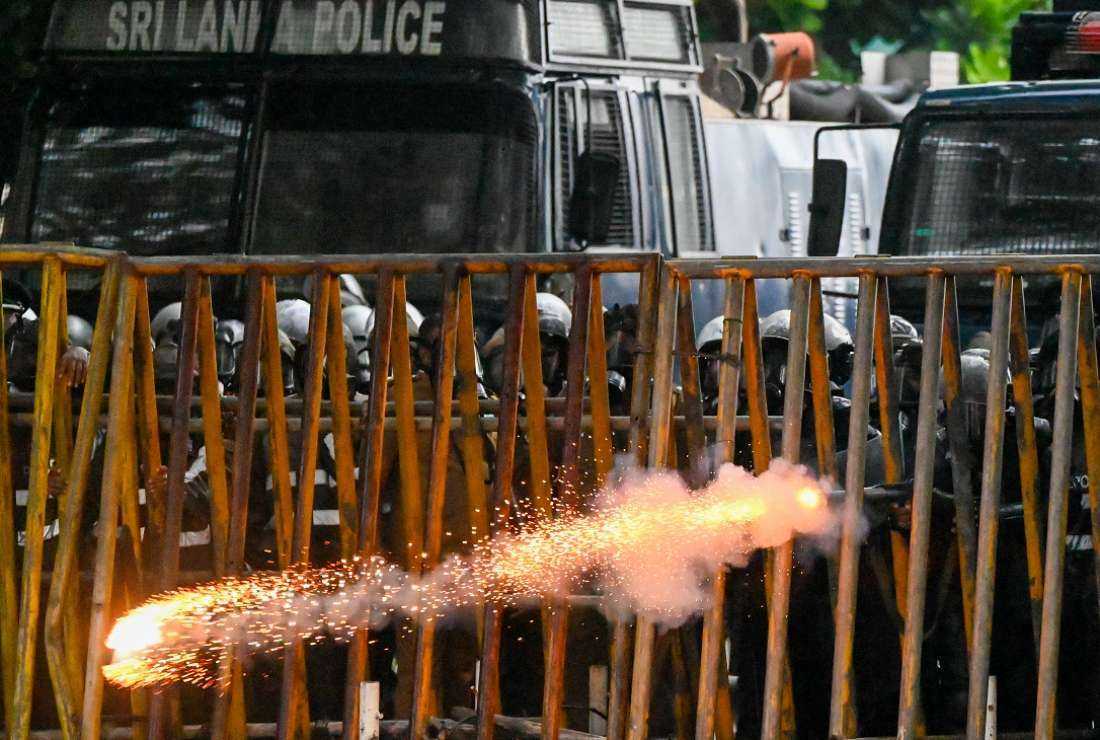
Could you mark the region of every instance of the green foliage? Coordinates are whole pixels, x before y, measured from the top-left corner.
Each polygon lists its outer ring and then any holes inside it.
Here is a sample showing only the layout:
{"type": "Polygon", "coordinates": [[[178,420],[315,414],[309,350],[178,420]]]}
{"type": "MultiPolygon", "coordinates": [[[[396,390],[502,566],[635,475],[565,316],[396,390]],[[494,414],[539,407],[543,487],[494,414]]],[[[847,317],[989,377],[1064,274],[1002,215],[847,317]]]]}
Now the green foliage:
{"type": "Polygon", "coordinates": [[[1044,3],[1040,0],[959,0],[953,3],[924,12],[925,19],[935,35],[935,47],[942,50],[951,50],[960,54],[966,81],[974,83],[1008,80],[1011,31],[1021,13],[1041,7],[1044,3]]]}

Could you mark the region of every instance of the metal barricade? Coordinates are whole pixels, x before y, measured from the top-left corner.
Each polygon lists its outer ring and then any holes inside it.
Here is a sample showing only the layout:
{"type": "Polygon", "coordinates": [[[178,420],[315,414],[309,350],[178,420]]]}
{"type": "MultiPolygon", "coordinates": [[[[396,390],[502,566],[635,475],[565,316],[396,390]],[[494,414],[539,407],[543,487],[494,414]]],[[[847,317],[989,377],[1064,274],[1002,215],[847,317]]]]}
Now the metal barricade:
{"type": "MultiPolygon", "coordinates": [[[[1100,457],[1097,447],[1098,390],[1092,278],[1100,260],[1011,257],[982,258],[809,260],[666,261],[660,300],[658,359],[677,347],[686,419],[697,427],[686,435],[695,450],[714,443],[731,460],[734,435],[727,421],[737,410],[739,384],[749,409],[753,468],[766,469],[772,450],[763,421],[767,408],[754,286],[761,279],[787,279],[791,286],[789,349],[786,357],[781,454],[788,462],[813,464],[823,476],[838,478],[820,281],[833,277],[859,278],[851,401],[839,548],[827,563],[831,595],[831,679],[824,663],[808,679],[792,669],[791,632],[792,542],[769,552],[766,566],[767,600],[766,674],[759,700],[743,695],[734,712],[758,712],[760,737],[791,737],[799,720],[808,736],[854,737],[868,733],[858,708],[886,701],[873,694],[896,692],[896,734],[905,738],[923,736],[927,720],[942,725],[947,712],[941,704],[922,708],[922,651],[926,649],[932,581],[959,592],[968,695],[960,725],[936,730],[985,738],[991,658],[995,638],[1019,651],[1021,665],[1035,658],[1032,689],[1018,699],[1034,707],[1034,737],[1054,738],[1071,458],[1075,441],[1083,445],[1087,473],[1095,470],[1100,457]],[[995,631],[993,621],[1007,408],[1014,416],[1023,538],[1018,558],[1027,562],[1019,583],[1028,595],[1019,606],[1033,628],[1024,636],[995,631]],[[1044,477],[1037,445],[1024,291],[1026,281],[1062,281],[1049,477],[1044,477]],[[982,292],[979,277],[992,282],[988,379],[981,450],[969,451],[963,417],[958,285],[982,292]],[[917,418],[906,471],[891,342],[889,283],[901,280],[908,291],[923,288],[925,306],[917,418]],[[726,292],[718,432],[713,438],[702,432],[690,289],[719,280],[726,292]],[[869,427],[878,427],[882,445],[883,483],[912,489],[909,536],[894,530],[883,554],[866,540],[865,462],[869,427]],[[883,573],[884,596],[898,613],[900,652],[855,650],[858,616],[869,602],[860,585],[861,560],[893,561],[893,570],[883,573]],[[951,470],[954,536],[931,543],[933,514],[938,437],[945,436],[951,470]],[[893,666],[882,677],[864,696],[856,696],[854,675],[861,661],[893,666]],[[1075,381],[1079,388],[1083,440],[1074,436],[1075,381]],[[812,417],[813,457],[806,460],[804,411],[812,417]],[[827,711],[806,709],[815,692],[830,692],[827,711]],[[930,547],[940,569],[958,582],[930,574],[930,547]],[[936,434],[942,410],[944,433],[936,434]],[[872,399],[879,413],[871,419],[872,399]],[[1026,642],[1034,634],[1034,652],[1026,642]]],[[[722,649],[725,573],[713,576],[714,606],[703,620],[695,737],[727,736],[732,730],[726,694],[729,674],[722,649]]],[[[637,630],[629,738],[646,738],[651,689],[653,631],[642,625],[637,630]]],[[[651,451],[668,436],[666,389],[655,385],[651,451]]],[[[1092,541],[1100,534],[1096,491],[1088,488],[1092,541]]]]}
{"type": "MultiPolygon", "coordinates": [[[[0,371],[0,531],[14,533],[10,429],[25,423],[32,432],[22,588],[17,587],[14,537],[0,538],[0,637],[4,720],[12,737],[30,738],[40,612],[40,588],[49,582],[42,637],[58,730],[39,737],[310,736],[310,699],[328,691],[343,718],[323,717],[327,733],[359,738],[360,694],[379,637],[362,628],[340,653],[339,687],[309,666],[318,649],[295,642],[285,650],[268,693],[249,692],[243,651],[221,666],[228,691],[181,698],[178,690],[121,692],[104,686],[107,633],[124,606],[195,580],[380,553],[387,535],[406,547],[389,555],[414,574],[435,568],[449,544],[448,506],[458,506],[474,540],[506,526],[521,482],[535,515],[554,517],[554,501],[583,507],[624,452],[641,467],[678,467],[691,486],[703,486],[710,471],[691,462],[702,457],[766,470],[774,455],[811,466],[841,487],[839,545],[812,557],[825,576],[814,585],[799,587],[793,542],[745,568],[710,574],[710,607],[699,621],[659,635],[652,619],[607,615],[606,667],[579,680],[600,697],[584,709],[592,734],[636,740],[652,736],[650,709],[661,706],[661,734],[719,738],[887,734],[916,738],[928,729],[985,736],[994,628],[1006,408],[1015,424],[1028,630],[1035,736],[1054,738],[1075,407],[1079,392],[1085,474],[1100,479],[1100,394],[1091,277],[1100,259],[1025,258],[663,261],[655,255],[242,258],[139,258],[88,250],[29,248],[0,252],[0,269],[41,269],[41,314],[34,394],[8,394],[5,344],[0,371]],[[1040,456],[1025,305],[1025,281],[1039,276],[1062,282],[1050,462],[1040,456]],[[975,278],[993,280],[983,449],[967,449],[958,286],[975,278]],[[97,318],[80,416],[75,422],[54,380],[64,341],[67,271],[102,271],[97,318]],[[821,280],[856,277],[859,285],[844,470],[839,467],[821,280]],[[957,623],[966,664],[966,707],[958,726],[943,728],[939,708],[921,704],[927,634],[956,604],[938,592],[958,594],[957,623]],[[629,416],[614,416],[608,393],[603,291],[609,275],[635,275],[638,307],[629,416]],[[919,393],[913,429],[902,425],[890,325],[890,283],[922,281],[925,298],[919,393]],[[540,282],[556,274],[570,277],[572,313],[561,398],[546,398],[536,295],[540,282]],[[782,399],[768,399],[756,296],[758,280],[789,280],[792,297],[782,399]],[[340,275],[360,277],[375,310],[366,400],[353,399],[343,332],[340,275]],[[200,443],[209,502],[209,563],[194,573],[181,566],[184,508],[200,443]],[[281,293],[306,296],[311,307],[296,399],[286,395],[277,306],[281,293]],[[235,395],[219,387],[215,296],[237,296],[244,327],[235,395]],[[168,396],[158,384],[150,309],[180,299],[177,361],[168,396]],[[718,353],[700,354],[693,290],[724,291],[723,329],[718,353]],[[477,331],[503,323],[499,398],[480,398],[477,331]],[[65,472],[56,555],[44,566],[41,544],[51,463],[65,472]],[[437,340],[415,353],[404,308],[413,286],[434,305],[437,340]],[[907,524],[869,540],[866,517],[883,490],[907,505],[907,524]],[[797,612],[814,599],[824,602],[823,633],[808,658],[788,647],[810,618],[797,612]],[[893,618],[886,649],[856,651],[869,606],[893,618]],[[325,465],[324,483],[335,497],[332,544],[315,541],[317,485],[325,465]],[[937,445],[949,451],[950,497],[937,490],[937,445]],[[270,522],[257,522],[253,491],[266,473],[270,522]],[[881,450],[881,481],[866,480],[870,429],[881,450]],[[937,500],[952,506],[949,537],[932,528],[937,500]],[[93,556],[82,555],[89,506],[98,511],[93,556]],[[270,562],[251,561],[250,548],[270,529],[270,562]],[[717,362],[716,387],[704,389],[700,361],[717,362]],[[489,317],[480,290],[491,283],[499,297],[489,317]],[[387,484],[400,512],[382,524],[387,484]],[[869,664],[887,679],[859,683],[869,664]],[[188,714],[190,704],[205,708],[198,724],[188,714]],[[758,692],[748,685],[755,670],[762,671],[758,692]]],[[[396,671],[407,715],[387,719],[383,733],[423,738],[433,724],[456,734],[578,735],[578,712],[566,706],[569,615],[600,606],[599,596],[548,601],[532,613],[542,645],[541,720],[502,716],[501,664],[515,647],[502,630],[510,615],[486,606],[475,618],[476,717],[442,718],[438,687],[447,641],[431,616],[403,627],[411,635],[396,671]]],[[[1097,495],[1089,488],[1092,542],[1100,536],[1097,495]]]]}
{"type": "Polygon", "coordinates": [[[0,270],[11,293],[18,284],[27,292],[22,298],[5,294],[4,322],[0,327],[0,502],[0,672],[5,722],[11,737],[26,737],[30,727],[35,688],[44,686],[41,674],[36,674],[40,659],[39,636],[44,637],[49,676],[60,711],[75,711],[72,701],[83,681],[83,662],[77,659],[83,639],[79,620],[66,611],[66,601],[79,585],[76,576],[78,551],[83,531],[81,513],[96,447],[103,387],[110,359],[121,255],[98,250],[7,245],[0,252],[0,270]],[[74,273],[99,286],[93,338],[88,357],[83,399],[75,421],[70,387],[58,377],[60,363],[68,348],[69,280],[74,273]],[[19,333],[30,345],[18,356],[28,375],[19,379],[9,374],[9,351],[19,340],[19,333]],[[11,410],[9,381],[22,384],[33,400],[25,413],[11,410]],[[22,527],[16,524],[15,506],[24,508],[22,527]],[[54,553],[50,563],[45,556],[47,542],[54,553]],[[43,588],[50,585],[43,615],[43,588]],[[47,523],[47,510],[56,509],[55,518],[47,523]]]}
{"type": "MultiPolygon", "coordinates": [[[[645,449],[649,383],[635,384],[631,418],[611,418],[606,384],[585,380],[607,375],[600,279],[612,273],[634,274],[640,286],[640,346],[650,347],[658,257],[593,257],[250,259],[132,259],[122,278],[100,519],[109,520],[136,503],[135,466],[147,476],[161,465],[162,446],[167,445],[167,485],[161,497],[153,480],[146,480],[148,522],[143,543],[147,593],[170,589],[179,583],[179,535],[190,435],[201,435],[210,482],[212,574],[240,574],[245,564],[250,479],[259,430],[266,432],[274,506],[276,567],[310,562],[320,437],[330,431],[339,524],[339,557],[369,556],[378,551],[383,459],[396,453],[400,479],[401,531],[410,548],[403,565],[415,572],[431,569],[441,559],[446,504],[463,495],[474,539],[506,524],[519,438],[524,440],[530,460],[530,499],[541,516],[553,516],[552,499],[575,503],[591,493],[613,466],[612,431],[630,429],[631,449],[645,449]],[[544,398],[536,293],[537,281],[557,273],[572,277],[572,318],[562,399],[544,398]],[[168,420],[158,418],[149,313],[149,282],[168,277],[183,288],[178,372],[168,420]],[[352,405],[347,382],[339,277],[353,274],[373,286],[375,318],[368,401],[352,405]],[[310,337],[300,400],[284,397],[276,310],[278,281],[310,278],[310,337]],[[245,327],[238,397],[227,401],[218,390],[211,280],[229,276],[243,279],[245,327]],[[503,387],[498,401],[479,399],[475,331],[479,279],[505,283],[503,387]],[[438,330],[430,399],[415,397],[408,325],[402,318],[410,284],[435,284],[438,330]],[[448,479],[448,457],[459,456],[467,473],[461,491],[448,479]],[[550,433],[569,441],[591,434],[591,447],[563,443],[558,460],[546,442],[550,433]],[[490,432],[497,444],[489,482],[482,472],[490,432]],[[231,445],[223,437],[223,409],[232,407],[231,445]],[[288,433],[300,430],[299,456],[288,448],[288,433]],[[418,460],[422,435],[428,435],[428,460],[418,460]],[[596,467],[593,480],[581,475],[584,465],[596,467]]],[[[110,590],[126,582],[114,568],[116,544],[106,532],[99,540],[82,710],[64,734],[95,739],[102,732],[104,641],[112,619],[110,590]]],[[[544,605],[545,663],[542,733],[557,735],[561,724],[569,602],[544,605]]],[[[415,626],[415,664],[399,666],[412,677],[410,714],[404,726],[421,737],[435,712],[433,673],[439,648],[432,618],[415,626]]],[[[502,614],[489,608],[479,618],[478,734],[491,738],[498,709],[502,614]]],[[[292,644],[285,655],[277,722],[278,737],[301,737],[310,734],[306,645],[292,644]]],[[[230,690],[214,699],[211,726],[214,736],[243,737],[261,725],[245,722],[254,708],[245,706],[240,659],[226,666],[230,690]]],[[[346,737],[358,737],[358,700],[372,640],[363,628],[348,647],[343,724],[334,726],[346,737]]],[[[148,696],[148,727],[140,710],[134,713],[134,733],[165,737],[180,722],[178,700],[168,690],[148,696]]],[[[612,648],[611,693],[620,697],[626,684],[626,625],[617,626],[612,648]]],[[[637,377],[647,377],[648,351],[635,359],[637,377]]],[[[621,712],[612,712],[611,723],[623,723],[621,712]]]]}

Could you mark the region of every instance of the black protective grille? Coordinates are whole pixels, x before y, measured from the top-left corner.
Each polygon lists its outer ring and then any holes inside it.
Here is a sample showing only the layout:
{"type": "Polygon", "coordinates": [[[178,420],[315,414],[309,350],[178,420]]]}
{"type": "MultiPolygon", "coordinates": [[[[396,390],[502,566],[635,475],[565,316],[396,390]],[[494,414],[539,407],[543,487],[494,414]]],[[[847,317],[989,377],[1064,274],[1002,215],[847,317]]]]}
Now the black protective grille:
{"type": "MultiPolygon", "coordinates": [[[[618,94],[613,92],[594,92],[593,121],[587,146],[594,151],[610,153],[619,157],[620,165],[618,183],[614,192],[612,217],[607,244],[618,246],[636,246],[634,223],[634,208],[630,183],[627,150],[620,103],[618,94]]],[[[574,89],[564,88],[560,93],[558,110],[561,181],[562,224],[568,223],[569,200],[573,185],[575,160],[578,154],[576,127],[579,121],[583,127],[586,119],[585,92],[581,90],[580,117],[576,113],[574,89]]],[[[563,241],[568,241],[568,234],[563,234],[563,241]]]]}
{"type": "Polygon", "coordinates": [[[905,224],[899,232],[901,253],[917,255],[1027,253],[1033,254],[1092,253],[1100,249],[1100,122],[1088,119],[1062,121],[1012,118],[993,121],[930,121],[924,124],[915,152],[914,172],[906,187],[905,224]]]}
{"type": "Polygon", "coordinates": [[[241,95],[196,95],[178,91],[114,94],[100,91],[67,99],[54,107],[42,149],[32,228],[34,241],[71,241],[86,246],[124,249],[136,254],[207,254],[228,249],[230,218],[236,195],[245,102],[241,95]]]}

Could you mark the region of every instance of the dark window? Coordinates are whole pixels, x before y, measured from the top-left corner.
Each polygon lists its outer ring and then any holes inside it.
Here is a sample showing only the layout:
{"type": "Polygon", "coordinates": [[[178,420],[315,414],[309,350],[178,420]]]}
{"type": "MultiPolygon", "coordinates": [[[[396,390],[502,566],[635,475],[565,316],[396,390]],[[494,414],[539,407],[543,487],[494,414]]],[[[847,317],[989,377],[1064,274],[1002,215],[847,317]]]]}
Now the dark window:
{"type": "Polygon", "coordinates": [[[89,91],[62,99],[51,110],[42,148],[31,237],[37,241],[72,241],[85,246],[125,250],[136,255],[165,254],[183,255],[235,251],[235,245],[228,244],[230,219],[236,196],[246,99],[243,95],[190,88],[166,90],[89,91]]]}
{"type": "Polygon", "coordinates": [[[263,146],[260,191],[251,250],[256,253],[424,253],[519,252],[532,250],[536,125],[528,100],[516,93],[484,88],[378,86],[352,88],[282,88],[272,94],[272,113],[263,146]]]}
{"type": "Polygon", "coordinates": [[[897,233],[899,253],[912,255],[1097,252],[1100,229],[1100,123],[1092,119],[1063,120],[1006,118],[998,120],[964,121],[930,120],[921,125],[911,158],[901,213],[904,221],[897,233]]]}
{"type": "Polygon", "coordinates": [[[562,230],[559,242],[566,245],[571,237],[564,230],[564,224],[568,222],[569,201],[574,185],[576,159],[582,149],[612,154],[620,158],[619,178],[614,192],[611,225],[607,241],[607,245],[636,247],[634,198],[630,182],[628,147],[619,94],[613,91],[593,91],[591,109],[592,124],[588,126],[587,92],[582,88],[564,87],[559,90],[558,124],[561,171],[560,186],[562,230]]]}

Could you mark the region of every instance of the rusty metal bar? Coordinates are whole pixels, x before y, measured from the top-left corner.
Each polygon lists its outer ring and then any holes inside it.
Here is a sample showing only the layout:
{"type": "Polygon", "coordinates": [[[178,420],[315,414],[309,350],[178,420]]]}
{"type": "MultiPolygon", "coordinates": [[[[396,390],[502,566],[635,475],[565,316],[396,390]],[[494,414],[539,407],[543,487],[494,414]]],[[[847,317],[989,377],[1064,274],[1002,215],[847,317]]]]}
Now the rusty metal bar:
{"type": "Polygon", "coordinates": [[[974,458],[967,436],[964,405],[960,400],[961,384],[961,347],[955,278],[947,277],[945,284],[945,301],[942,345],[944,384],[943,390],[947,432],[951,461],[955,521],[966,648],[969,652],[972,642],[974,618],[975,580],[978,547],[974,511],[974,496],[972,485],[974,458]]]}
{"type": "Polygon", "coordinates": [[[103,678],[101,670],[106,658],[105,640],[109,623],[117,537],[118,504],[125,459],[124,447],[132,440],[130,399],[133,387],[133,350],[135,305],[138,286],[137,279],[127,271],[120,279],[120,299],[114,334],[110,387],[111,397],[116,400],[111,404],[106,443],[106,454],[100,499],[95,560],[95,578],[92,594],[87,658],[80,735],[83,740],[98,740],[101,730],[101,714],[103,695],[103,678]]]}
{"type": "Polygon", "coordinates": [[[693,278],[723,278],[740,276],[757,279],[790,278],[795,271],[801,271],[812,277],[852,277],[869,270],[881,277],[916,277],[927,275],[928,269],[937,269],[954,276],[988,275],[996,269],[1008,269],[1016,273],[1040,275],[1058,275],[1068,268],[1090,273],[1100,272],[1100,258],[1095,255],[1004,255],[991,256],[954,256],[938,255],[933,258],[921,257],[892,256],[887,261],[876,255],[843,259],[831,258],[802,258],[763,259],[752,257],[670,260],[665,263],[668,268],[693,278]]]}
{"type": "Polygon", "coordinates": [[[1062,285],[1053,428],[1053,442],[1050,471],[1042,620],[1037,685],[1035,737],[1048,740],[1054,736],[1056,721],[1056,699],[1060,641],[1068,493],[1072,453],[1077,339],[1081,301],[1082,273],[1068,268],[1062,275],[1062,285]]]}
{"type": "MultiPolygon", "coordinates": [[[[521,266],[514,266],[509,277],[509,299],[506,317],[503,373],[504,383],[500,391],[501,413],[497,444],[495,476],[491,503],[495,515],[489,526],[494,530],[506,524],[513,497],[513,482],[518,425],[521,357],[524,327],[528,319],[526,315],[526,270],[521,266]]],[[[500,708],[500,656],[502,637],[502,611],[497,606],[487,606],[484,611],[481,663],[478,688],[477,740],[493,740],[495,727],[494,719],[500,708]]]]}
{"type": "Polygon", "coordinates": [[[350,396],[347,371],[347,348],[344,341],[341,297],[338,276],[334,274],[329,276],[329,323],[327,338],[327,380],[332,410],[334,459],[339,515],[339,535],[341,558],[348,559],[354,556],[358,542],[357,529],[359,521],[358,504],[355,488],[355,470],[350,411],[350,396]]]}
{"type": "Polygon", "coordinates": [[[12,703],[13,715],[7,718],[8,729],[12,738],[25,738],[29,732],[35,676],[37,639],[44,546],[43,535],[48,494],[48,478],[51,465],[51,440],[56,386],[55,379],[58,357],[58,340],[60,293],[64,289],[61,261],[55,258],[47,258],[43,267],[35,384],[36,392],[30,466],[29,495],[26,507],[25,536],[18,631],[16,642],[17,665],[12,703]]]}
{"type": "Polygon", "coordinates": [[[215,337],[214,317],[209,280],[203,277],[200,282],[197,336],[199,359],[199,379],[207,473],[210,489],[212,560],[215,574],[219,577],[225,575],[229,522],[229,496],[225,446],[223,434],[215,337]]]}
{"type": "Polygon", "coordinates": [[[588,361],[589,395],[591,411],[591,433],[596,475],[594,486],[597,490],[602,487],[614,465],[614,458],[608,385],[605,379],[608,375],[606,341],[603,311],[602,291],[599,273],[592,274],[590,322],[588,334],[588,361]]]}
{"type": "Polygon", "coordinates": [[[1035,655],[1037,661],[1042,616],[1043,573],[1042,552],[1042,514],[1040,505],[1038,448],[1036,438],[1034,404],[1032,392],[1023,278],[1017,274],[1014,278],[1010,330],[1010,347],[1009,364],[1012,375],[1012,390],[1016,413],[1016,430],[1022,503],[1024,511],[1024,530],[1028,577],[1028,586],[1035,655]]]}
{"type": "Polygon", "coordinates": [[[462,275],[459,285],[459,311],[456,353],[457,399],[462,422],[459,444],[462,454],[466,485],[467,511],[470,541],[477,541],[489,533],[489,501],[486,483],[488,469],[485,453],[485,438],[481,423],[478,391],[480,380],[477,373],[477,349],[475,345],[472,284],[470,275],[462,275]]]}
{"type": "MultiPolygon", "coordinates": [[[[875,345],[875,367],[880,429],[882,433],[883,459],[886,483],[900,483],[905,476],[898,404],[898,390],[895,378],[892,337],[890,326],[890,305],[888,281],[880,276],[876,300],[875,345]]],[[[899,614],[904,617],[907,611],[906,597],[909,554],[904,536],[900,531],[889,532],[896,604],[899,614]]]]}
{"type": "Polygon", "coordinates": [[[144,467],[146,498],[146,534],[144,542],[147,559],[152,559],[157,554],[153,549],[163,542],[165,522],[165,493],[162,486],[154,485],[154,480],[159,478],[163,461],[156,400],[155,375],[153,360],[153,338],[151,333],[147,283],[144,278],[137,278],[137,296],[135,314],[134,358],[135,362],[135,390],[137,398],[138,434],[144,467]]]}
{"type": "MultiPolygon", "coordinates": [[[[291,543],[291,563],[296,564],[309,564],[310,555],[319,437],[320,404],[323,392],[331,282],[324,271],[318,270],[313,276],[313,292],[311,299],[307,369],[304,381],[304,415],[301,434],[301,454],[298,467],[296,511],[291,543]]],[[[294,639],[288,645],[285,652],[278,723],[280,738],[294,737],[308,725],[308,705],[305,686],[305,647],[301,640],[294,639]]]]}
{"type": "Polygon", "coordinates": [[[268,425],[268,463],[273,482],[275,521],[276,561],[279,568],[284,569],[289,566],[291,559],[291,544],[294,518],[290,469],[288,430],[285,406],[282,363],[277,314],[276,286],[273,278],[265,275],[260,278],[263,307],[261,320],[263,335],[262,339],[263,371],[266,401],[266,414],[268,425]]]}
{"type": "Polygon", "coordinates": [[[1008,366],[1009,321],[1013,276],[1008,270],[999,270],[995,277],[991,326],[992,342],[986,402],[978,551],[976,571],[973,634],[970,653],[967,733],[970,740],[978,740],[985,736],[987,699],[993,620],[996,562],[999,521],[1008,366]]]}
{"type": "MultiPolygon", "coordinates": [[[[765,675],[762,738],[778,738],[781,728],[782,699],[787,658],[787,635],[793,543],[788,542],[774,549],[771,571],[770,599],[768,605],[767,665],[765,675]]],[[[810,276],[796,273],[792,287],[791,318],[784,403],[784,427],[782,440],[783,458],[794,466],[800,463],[801,426],[805,384],[810,276]]]]}
{"type": "MultiPolygon", "coordinates": [[[[593,273],[588,265],[582,265],[576,273],[573,292],[572,321],[566,371],[566,401],[559,497],[566,510],[576,510],[580,505],[582,484],[580,467],[581,421],[583,406],[590,311],[600,309],[591,303],[593,273]]],[[[548,645],[545,653],[542,734],[543,740],[557,740],[563,723],[564,682],[565,654],[569,615],[569,606],[566,600],[552,599],[549,603],[548,645]]]]}
{"type": "MultiPolygon", "coordinates": [[[[74,664],[83,670],[83,657],[76,653],[79,645],[66,642],[65,627],[77,620],[65,618],[67,601],[80,593],[71,586],[75,582],[84,504],[97,432],[100,409],[104,397],[102,392],[111,355],[111,333],[117,308],[119,280],[119,265],[117,261],[108,266],[103,277],[86,380],[64,503],[60,516],[65,525],[62,529],[55,557],[46,610],[44,631],[45,649],[61,732],[65,740],[76,740],[79,736],[81,693],[82,685],[77,686],[73,673],[74,664]]],[[[4,382],[0,372],[0,383],[4,382]]]]}
{"type": "Polygon", "coordinates": [[[684,438],[688,459],[693,462],[685,473],[690,486],[697,487],[704,485],[709,471],[702,470],[702,465],[694,464],[697,457],[701,458],[706,446],[698,356],[695,338],[695,322],[690,280],[682,277],[678,279],[676,345],[679,358],[679,372],[681,384],[680,406],[684,417],[684,438]]]}
{"type": "MultiPolygon", "coordinates": [[[[629,740],[645,740],[648,736],[648,720],[652,690],[655,627],[652,618],[640,613],[636,619],[632,682],[630,696],[629,721],[625,736],[629,740]]],[[[653,360],[652,410],[650,415],[649,456],[649,468],[666,468],[671,440],[671,419],[673,403],[673,355],[666,351],[656,351],[653,360]]],[[[677,302],[678,279],[670,270],[661,274],[654,349],[673,346],[678,319],[677,302]]]]}
{"type": "MultiPolygon", "coordinates": [[[[377,545],[381,493],[384,434],[383,424],[386,408],[387,384],[394,325],[395,289],[395,276],[391,270],[382,270],[379,276],[375,313],[376,322],[371,353],[372,373],[368,407],[361,444],[359,498],[358,557],[366,559],[373,555],[377,545]]],[[[344,708],[343,740],[355,740],[358,736],[360,683],[365,679],[368,648],[368,630],[363,627],[356,632],[349,646],[344,708]]],[[[403,304],[398,304],[402,313],[404,309],[403,304]]],[[[403,314],[399,319],[402,323],[405,318],[403,314]]]]}
{"type": "MultiPolygon", "coordinates": [[[[726,570],[722,567],[710,575],[710,607],[704,612],[699,667],[699,688],[697,698],[695,740],[710,740],[715,736],[719,694],[725,693],[727,698],[729,690],[722,647],[726,590],[726,570]]],[[[716,443],[720,463],[733,463],[742,347],[742,320],[744,301],[744,281],[739,279],[726,280],[726,287],[718,394],[718,413],[719,419],[716,443]]],[[[731,706],[728,727],[720,727],[719,736],[724,737],[733,731],[734,724],[731,706]]]]}
{"type": "MultiPolygon", "coordinates": [[[[245,320],[245,337],[238,369],[240,405],[234,431],[232,487],[230,494],[228,515],[229,523],[225,568],[227,575],[238,575],[243,571],[247,533],[249,495],[251,484],[255,432],[252,422],[255,417],[258,392],[261,348],[263,338],[264,280],[257,272],[248,275],[245,320]]],[[[212,723],[213,736],[228,737],[238,740],[245,736],[245,715],[241,650],[235,650],[227,659],[222,669],[229,677],[228,687],[216,697],[212,723]]]]}
{"type": "MultiPolygon", "coordinates": [[[[0,664],[0,694],[5,718],[14,716],[13,700],[17,665],[18,599],[15,553],[14,495],[12,477],[12,442],[10,432],[7,343],[5,324],[0,320],[0,532],[4,533],[0,538],[0,664]]],[[[4,298],[0,289],[0,299],[4,298]]]]}
{"type": "Polygon", "coordinates": [[[392,346],[388,352],[393,369],[393,393],[396,406],[395,410],[403,537],[406,548],[406,568],[411,572],[420,572],[425,527],[423,510],[424,502],[419,455],[418,431],[413,406],[415,401],[409,332],[405,315],[406,295],[405,277],[399,276],[394,279],[394,312],[392,335],[392,346]]]}
{"type": "MultiPolygon", "coordinates": [[[[67,473],[70,466],[73,447],[74,419],[72,409],[72,388],[65,383],[59,371],[55,376],[53,431],[54,464],[61,470],[67,473]]],[[[68,349],[69,343],[67,320],[68,314],[67,279],[65,270],[60,270],[58,278],[58,291],[59,295],[57,339],[59,360],[68,349]]],[[[59,502],[59,508],[64,505],[63,494],[59,502]]]]}
{"type": "MultiPolygon", "coordinates": [[[[636,340],[642,350],[634,357],[631,405],[629,452],[637,465],[644,466],[647,460],[649,435],[652,369],[653,369],[660,262],[653,258],[645,266],[639,280],[639,308],[636,340]]],[[[610,682],[608,700],[607,737],[611,740],[620,740],[625,736],[629,706],[630,675],[632,667],[633,628],[631,618],[625,615],[616,615],[613,619],[610,659],[610,682]]]]}
{"type": "MultiPolygon", "coordinates": [[[[450,422],[453,393],[458,315],[460,272],[454,264],[444,264],[443,269],[443,301],[440,340],[436,352],[436,375],[434,384],[436,408],[432,432],[424,541],[425,558],[421,562],[421,572],[435,567],[441,557],[443,534],[443,518],[446,493],[447,471],[451,439],[450,422]]],[[[413,738],[422,736],[430,717],[435,640],[435,616],[421,614],[417,635],[413,703],[410,727],[413,738]]]]}
{"type": "Polygon", "coordinates": [[[930,273],[927,279],[920,395],[917,425],[911,526],[905,626],[902,643],[902,665],[899,706],[898,735],[901,740],[908,740],[916,736],[919,719],[921,658],[924,636],[924,624],[935,439],[936,412],[944,309],[945,275],[937,270],[930,273]]]}
{"type": "Polygon", "coordinates": [[[832,669],[829,732],[831,737],[852,737],[855,733],[855,700],[853,682],[853,652],[861,538],[863,489],[865,481],[866,448],[874,342],[878,281],[870,272],[860,275],[856,319],[855,353],[852,378],[853,383],[851,415],[849,422],[847,461],[838,570],[837,598],[834,617],[835,633],[832,669]]]}
{"type": "MultiPolygon", "coordinates": [[[[537,516],[544,518],[552,516],[551,497],[551,474],[549,460],[546,409],[546,394],[541,362],[541,340],[536,319],[524,322],[523,344],[521,355],[523,382],[525,397],[524,409],[529,457],[529,477],[530,497],[537,516]]],[[[529,273],[525,293],[527,302],[525,312],[528,317],[537,317],[537,291],[535,275],[529,273]]]]}
{"type": "MultiPolygon", "coordinates": [[[[1083,277],[1078,340],[1078,356],[1081,402],[1087,471],[1090,481],[1100,481],[1100,380],[1098,376],[1097,347],[1092,288],[1093,284],[1092,275],[1083,277]]],[[[1088,487],[1091,536],[1093,543],[1100,543],[1100,492],[1095,484],[1088,487]]],[[[1094,576],[1100,589],[1100,547],[1093,546],[1094,576]]],[[[1100,598],[1099,589],[1096,596],[1100,598]]]]}
{"type": "MultiPolygon", "coordinates": [[[[174,586],[179,563],[179,541],[184,498],[186,494],[184,478],[188,465],[190,407],[196,370],[198,312],[201,293],[201,275],[191,270],[185,277],[185,290],[181,310],[181,338],[178,353],[178,371],[176,387],[176,400],[171,429],[164,535],[160,544],[158,576],[154,581],[154,590],[166,590],[174,586]]],[[[171,722],[169,705],[171,689],[152,694],[149,710],[149,732],[152,737],[161,737],[168,733],[171,722]]]]}

